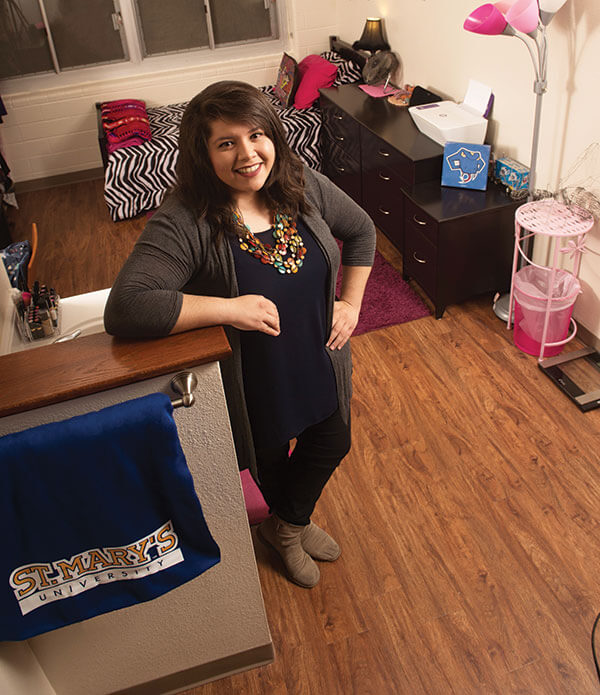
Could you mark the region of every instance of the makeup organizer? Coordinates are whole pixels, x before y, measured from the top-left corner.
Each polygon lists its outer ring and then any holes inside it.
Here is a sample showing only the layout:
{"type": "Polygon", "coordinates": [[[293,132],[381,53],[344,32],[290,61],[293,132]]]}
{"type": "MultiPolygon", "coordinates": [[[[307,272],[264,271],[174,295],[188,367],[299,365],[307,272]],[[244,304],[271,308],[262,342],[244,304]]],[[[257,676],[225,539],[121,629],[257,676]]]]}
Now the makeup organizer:
{"type": "Polygon", "coordinates": [[[20,292],[15,289],[15,319],[18,332],[24,342],[29,342],[49,338],[60,333],[60,298],[53,288],[49,288],[36,282],[31,292],[26,291],[20,292]]]}

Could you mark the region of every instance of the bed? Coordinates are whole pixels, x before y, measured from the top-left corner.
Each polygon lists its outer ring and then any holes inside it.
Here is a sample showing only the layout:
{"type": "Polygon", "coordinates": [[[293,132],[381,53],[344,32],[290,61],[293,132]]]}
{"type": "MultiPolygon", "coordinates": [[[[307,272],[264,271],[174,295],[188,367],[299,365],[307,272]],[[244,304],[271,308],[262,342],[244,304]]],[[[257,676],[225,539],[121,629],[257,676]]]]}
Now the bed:
{"type": "MultiPolygon", "coordinates": [[[[122,146],[112,149],[107,138],[106,119],[103,115],[103,104],[96,104],[98,111],[98,139],[105,171],[104,196],[112,221],[118,221],[138,216],[159,206],[166,192],[175,183],[175,170],[179,124],[187,102],[147,108],[147,140],[136,139],[133,146],[122,146]]],[[[299,109],[292,106],[283,106],[276,94],[276,86],[270,85],[261,88],[278,112],[285,129],[291,147],[308,166],[317,170],[321,170],[320,134],[322,119],[318,101],[306,108],[299,109]]],[[[330,50],[319,55],[337,67],[334,86],[361,81],[361,71],[365,61],[364,55],[336,37],[330,37],[330,50]]]]}

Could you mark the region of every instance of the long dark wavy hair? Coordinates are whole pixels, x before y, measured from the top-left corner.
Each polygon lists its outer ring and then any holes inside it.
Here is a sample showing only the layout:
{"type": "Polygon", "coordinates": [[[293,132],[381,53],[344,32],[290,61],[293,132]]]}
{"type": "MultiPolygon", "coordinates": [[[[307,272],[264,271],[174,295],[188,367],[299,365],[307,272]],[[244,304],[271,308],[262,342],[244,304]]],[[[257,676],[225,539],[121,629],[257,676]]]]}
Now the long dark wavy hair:
{"type": "Polygon", "coordinates": [[[267,98],[260,90],[246,83],[237,81],[222,81],[212,84],[197,95],[190,101],[182,117],[179,134],[179,152],[176,168],[177,182],[173,191],[197,216],[206,218],[219,242],[227,232],[236,234],[236,227],[232,217],[233,205],[231,191],[216,175],[209,157],[207,144],[210,137],[212,122],[219,119],[261,128],[275,145],[275,161],[269,176],[261,191],[267,206],[271,212],[281,211],[295,218],[309,209],[305,199],[303,166],[300,160],[290,149],[280,119],[267,98]]]}

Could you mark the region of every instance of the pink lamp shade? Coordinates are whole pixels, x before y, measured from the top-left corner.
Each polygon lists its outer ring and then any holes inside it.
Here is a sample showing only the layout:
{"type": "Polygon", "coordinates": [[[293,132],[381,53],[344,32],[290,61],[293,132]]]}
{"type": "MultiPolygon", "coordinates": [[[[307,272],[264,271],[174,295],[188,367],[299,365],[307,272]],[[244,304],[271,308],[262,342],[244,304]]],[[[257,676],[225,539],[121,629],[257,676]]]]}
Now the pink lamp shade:
{"type": "Polygon", "coordinates": [[[539,21],[539,9],[537,0],[517,0],[508,10],[506,14],[506,19],[512,27],[526,34],[530,34],[537,29],[539,21]]]}
{"type": "Polygon", "coordinates": [[[487,35],[498,35],[503,33],[507,25],[507,21],[502,13],[494,4],[487,3],[477,8],[469,14],[464,23],[463,28],[470,32],[487,35]]]}
{"type": "Polygon", "coordinates": [[[539,0],[539,4],[540,10],[550,13],[555,13],[565,4],[566,0],[539,0]]]}
{"type": "Polygon", "coordinates": [[[515,4],[515,0],[502,0],[494,3],[494,7],[497,7],[500,11],[506,18],[506,14],[511,7],[515,4]]]}
{"type": "Polygon", "coordinates": [[[501,0],[493,4],[500,12],[506,16],[506,14],[510,7],[514,4],[515,0],[501,0]]]}
{"type": "Polygon", "coordinates": [[[548,25],[555,13],[565,4],[566,0],[539,0],[540,16],[541,21],[543,25],[548,25]]]}

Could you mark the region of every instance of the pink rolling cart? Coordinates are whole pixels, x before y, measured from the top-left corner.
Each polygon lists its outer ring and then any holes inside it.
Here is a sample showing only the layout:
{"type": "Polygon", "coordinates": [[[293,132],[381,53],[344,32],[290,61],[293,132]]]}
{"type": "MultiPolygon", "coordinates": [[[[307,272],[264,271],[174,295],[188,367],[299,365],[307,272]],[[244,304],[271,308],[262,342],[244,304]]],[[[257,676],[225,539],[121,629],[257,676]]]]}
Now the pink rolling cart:
{"type": "Polygon", "coordinates": [[[575,205],[565,205],[550,198],[526,203],[515,211],[515,242],[507,327],[515,326],[515,343],[522,351],[538,356],[540,362],[547,356],[557,355],[566,343],[575,338],[577,326],[571,314],[576,297],[580,291],[578,280],[582,254],[585,250],[585,236],[594,224],[594,218],[589,212],[575,205]],[[526,249],[531,247],[530,241],[537,235],[550,237],[551,264],[546,266],[538,265],[529,258],[526,249]],[[525,288],[533,286],[523,284],[522,278],[528,279],[534,276],[538,282],[535,291],[529,293],[525,288]],[[572,272],[561,269],[561,259],[566,253],[572,261],[572,272]],[[525,262],[522,268],[518,270],[520,256],[525,262]]]}

